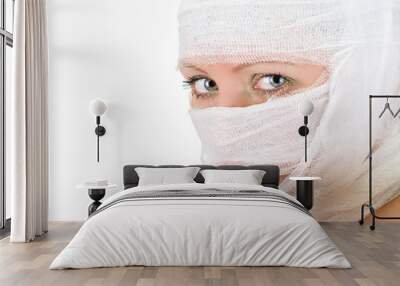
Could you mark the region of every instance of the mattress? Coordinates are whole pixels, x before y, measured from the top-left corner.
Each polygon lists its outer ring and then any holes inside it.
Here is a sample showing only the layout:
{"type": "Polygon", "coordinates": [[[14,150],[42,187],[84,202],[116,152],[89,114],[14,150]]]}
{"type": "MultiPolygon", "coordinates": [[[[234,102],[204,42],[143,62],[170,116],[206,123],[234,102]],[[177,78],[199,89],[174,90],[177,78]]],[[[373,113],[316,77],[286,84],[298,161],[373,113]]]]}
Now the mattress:
{"type": "Polygon", "coordinates": [[[118,193],[104,201],[100,208],[86,221],[72,240],[50,265],[50,269],[113,267],[141,265],[146,266],[276,266],[350,268],[350,264],[343,254],[330,239],[318,223],[302,205],[291,196],[279,190],[262,186],[229,184],[193,184],[147,186],[135,187],[118,193]]]}

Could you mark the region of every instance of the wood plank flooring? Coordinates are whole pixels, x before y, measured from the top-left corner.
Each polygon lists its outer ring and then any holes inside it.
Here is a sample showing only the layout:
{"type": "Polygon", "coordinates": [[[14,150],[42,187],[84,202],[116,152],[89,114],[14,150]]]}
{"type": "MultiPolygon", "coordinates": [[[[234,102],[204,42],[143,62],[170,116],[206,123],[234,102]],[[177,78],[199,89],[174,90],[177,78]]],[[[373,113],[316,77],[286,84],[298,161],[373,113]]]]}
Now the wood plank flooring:
{"type": "Polygon", "coordinates": [[[311,269],[276,267],[139,267],[109,268],[82,270],[48,270],[48,266],[55,257],[66,245],[80,227],[81,223],[50,223],[50,230],[47,235],[30,244],[10,244],[7,238],[0,241],[0,286],[36,285],[40,286],[53,285],[59,286],[92,285],[174,286],[188,285],[199,286],[215,286],[219,285],[230,286],[302,285],[306,286],[331,285],[391,286],[400,285],[400,223],[392,223],[379,221],[375,232],[369,231],[368,225],[360,226],[356,223],[326,223],[321,225],[353,264],[353,268],[348,270],[332,269],[311,269]]]}

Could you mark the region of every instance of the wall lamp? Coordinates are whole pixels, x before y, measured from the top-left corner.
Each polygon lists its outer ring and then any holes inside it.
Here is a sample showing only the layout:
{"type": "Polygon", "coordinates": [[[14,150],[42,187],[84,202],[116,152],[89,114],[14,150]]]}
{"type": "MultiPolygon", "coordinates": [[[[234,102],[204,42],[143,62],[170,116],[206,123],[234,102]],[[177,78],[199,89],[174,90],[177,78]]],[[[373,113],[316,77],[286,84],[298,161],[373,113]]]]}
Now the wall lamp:
{"type": "Polygon", "coordinates": [[[307,136],[310,132],[308,126],[308,116],[313,112],[314,108],[314,106],[312,102],[308,100],[303,100],[305,101],[300,102],[298,106],[298,112],[304,116],[304,125],[300,127],[298,131],[300,135],[304,137],[305,139],[305,162],[307,162],[307,136]]]}
{"type": "Polygon", "coordinates": [[[104,136],[106,132],[106,130],[104,127],[100,125],[101,123],[101,116],[105,113],[107,109],[107,105],[100,99],[96,99],[92,101],[91,101],[89,105],[89,109],[92,114],[96,117],[96,123],[97,127],[95,129],[95,133],[97,136],[97,162],[99,162],[99,140],[100,136],[104,136]]]}

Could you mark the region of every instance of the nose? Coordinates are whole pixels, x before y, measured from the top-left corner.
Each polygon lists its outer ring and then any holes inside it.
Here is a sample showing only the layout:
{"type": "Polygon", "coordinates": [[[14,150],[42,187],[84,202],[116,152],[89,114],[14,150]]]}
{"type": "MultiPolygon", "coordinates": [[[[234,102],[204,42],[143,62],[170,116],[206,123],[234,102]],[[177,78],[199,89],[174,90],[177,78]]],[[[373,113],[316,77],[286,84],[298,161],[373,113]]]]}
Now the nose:
{"type": "Polygon", "coordinates": [[[255,104],[254,99],[244,89],[242,85],[233,84],[229,84],[224,86],[220,86],[219,89],[218,95],[215,101],[215,106],[226,107],[246,107],[255,104]]]}

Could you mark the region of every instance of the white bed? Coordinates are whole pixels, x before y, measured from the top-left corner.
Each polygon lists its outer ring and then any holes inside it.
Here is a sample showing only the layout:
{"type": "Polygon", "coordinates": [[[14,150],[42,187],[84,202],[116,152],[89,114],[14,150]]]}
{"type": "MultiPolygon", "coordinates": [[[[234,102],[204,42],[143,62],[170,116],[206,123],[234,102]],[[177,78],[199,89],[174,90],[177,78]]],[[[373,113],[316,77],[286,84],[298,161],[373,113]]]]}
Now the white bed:
{"type": "Polygon", "coordinates": [[[206,193],[211,190],[233,192],[250,190],[266,192],[296,202],[294,198],[279,190],[262,186],[231,184],[193,184],[184,184],[135,187],[122,191],[106,200],[95,215],[89,218],[69,244],[51,264],[50,269],[108,267],[135,265],[156,266],[277,266],[351,268],[350,263],[313,218],[309,214],[290,204],[277,200],[241,196],[215,197],[198,197],[182,196],[121,200],[121,198],[147,191],[160,192],[171,190],[206,193]]]}

